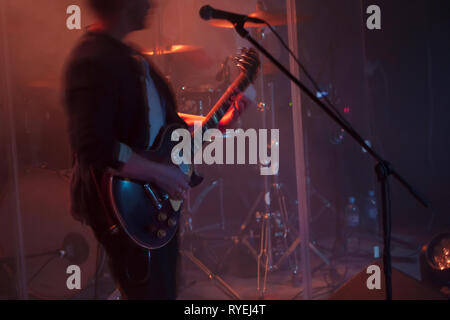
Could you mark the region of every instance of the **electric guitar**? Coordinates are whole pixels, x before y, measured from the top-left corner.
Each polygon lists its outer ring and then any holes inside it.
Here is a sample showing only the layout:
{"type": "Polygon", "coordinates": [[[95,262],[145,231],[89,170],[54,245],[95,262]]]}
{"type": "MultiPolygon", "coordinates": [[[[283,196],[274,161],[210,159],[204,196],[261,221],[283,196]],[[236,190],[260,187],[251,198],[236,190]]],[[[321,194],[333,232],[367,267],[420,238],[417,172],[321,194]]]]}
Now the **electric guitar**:
{"type": "MultiPolygon", "coordinates": [[[[104,172],[101,186],[111,222],[111,231],[115,232],[121,228],[133,242],[146,249],[155,249],[163,247],[173,238],[176,233],[179,222],[181,209],[183,201],[170,199],[167,193],[156,185],[124,178],[112,172],[104,172]]],[[[234,102],[238,95],[244,91],[255,79],[259,69],[260,63],[257,53],[252,49],[243,49],[242,54],[235,59],[241,71],[239,75],[219,100],[206,117],[200,130],[204,133],[208,129],[215,128],[234,102]]],[[[150,159],[161,162],[170,163],[172,151],[177,142],[171,141],[172,133],[181,127],[177,124],[170,124],[164,128],[150,151],[146,151],[150,159]]],[[[196,174],[193,165],[183,163],[177,167],[190,178],[190,186],[194,187],[201,183],[202,178],[196,174]]],[[[195,155],[201,146],[194,144],[195,140],[192,136],[191,154],[195,155]]]]}

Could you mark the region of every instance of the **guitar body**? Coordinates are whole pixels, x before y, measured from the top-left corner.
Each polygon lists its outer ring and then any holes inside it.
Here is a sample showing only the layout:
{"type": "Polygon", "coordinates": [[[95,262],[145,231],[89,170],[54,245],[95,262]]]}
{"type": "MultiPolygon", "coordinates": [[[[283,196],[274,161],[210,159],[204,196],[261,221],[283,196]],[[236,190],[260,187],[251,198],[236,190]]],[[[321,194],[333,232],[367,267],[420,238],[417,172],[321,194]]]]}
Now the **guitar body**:
{"type": "MultiPolygon", "coordinates": [[[[167,199],[162,198],[161,207],[156,207],[146,191],[147,186],[145,184],[129,180],[115,176],[110,176],[107,181],[110,204],[114,219],[133,241],[140,246],[144,248],[151,249],[161,248],[171,240],[177,231],[177,226],[179,218],[179,211],[174,211],[170,203],[167,199]],[[169,225],[169,219],[175,219],[175,225],[169,225]],[[165,214],[165,217],[160,217],[161,214],[165,214]]],[[[157,188],[153,186],[153,192],[158,192],[157,188]]]]}
{"type": "MultiPolygon", "coordinates": [[[[154,249],[161,248],[171,240],[176,233],[180,217],[180,212],[182,207],[183,201],[170,199],[168,194],[157,186],[147,183],[132,180],[121,177],[109,172],[104,174],[103,181],[103,189],[106,194],[107,203],[113,222],[124,230],[131,239],[137,244],[146,249],[154,249]]],[[[172,132],[177,129],[182,128],[178,125],[171,125],[163,129],[154,149],[145,153],[154,161],[171,164],[171,152],[176,143],[171,141],[172,132]]],[[[202,178],[195,174],[191,165],[182,164],[178,167],[191,179],[190,185],[193,187],[201,183],[202,178]]]]}
{"type": "MultiPolygon", "coordinates": [[[[158,249],[167,244],[177,232],[183,201],[170,199],[166,191],[154,185],[140,181],[135,181],[118,176],[110,172],[106,172],[103,176],[100,191],[106,201],[107,212],[111,225],[111,231],[123,230],[134,243],[146,249],[158,249]]],[[[208,114],[201,128],[203,132],[211,128],[217,127],[218,123],[235,101],[236,97],[247,88],[254,79],[259,68],[260,63],[256,51],[244,49],[238,60],[238,66],[242,72],[208,114]]],[[[146,151],[142,155],[152,161],[173,165],[171,157],[173,148],[180,142],[172,140],[172,133],[182,126],[172,124],[163,128],[157,140],[150,151],[146,151]]],[[[192,165],[182,163],[178,168],[190,178],[190,186],[194,187],[200,184],[203,179],[196,174],[192,165]]],[[[190,154],[195,155],[198,147],[193,143],[190,154]]]]}

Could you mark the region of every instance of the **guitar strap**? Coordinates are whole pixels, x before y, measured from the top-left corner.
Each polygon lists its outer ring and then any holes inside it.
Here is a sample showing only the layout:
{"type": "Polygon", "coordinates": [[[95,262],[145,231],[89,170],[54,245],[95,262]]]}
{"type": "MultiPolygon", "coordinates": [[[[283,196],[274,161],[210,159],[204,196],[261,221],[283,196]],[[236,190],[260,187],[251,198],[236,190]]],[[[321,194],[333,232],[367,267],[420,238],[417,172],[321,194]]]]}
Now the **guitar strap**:
{"type": "MultiPolygon", "coordinates": [[[[94,183],[98,198],[101,204],[106,222],[108,231],[106,234],[102,234],[101,240],[107,235],[116,235],[119,230],[118,226],[115,222],[111,216],[111,208],[106,204],[105,197],[105,193],[108,190],[102,190],[99,184],[93,167],[89,166],[90,175],[94,183]]],[[[108,174],[104,173],[102,175],[102,186],[108,185],[106,180],[110,177],[108,174]]]]}
{"type": "MultiPolygon", "coordinates": [[[[119,232],[119,228],[112,218],[110,213],[110,209],[106,203],[104,195],[108,190],[102,190],[97,180],[94,169],[91,165],[89,170],[95,185],[96,190],[104,212],[104,216],[108,226],[107,231],[100,236],[99,242],[102,243],[106,235],[110,235],[114,236],[119,232]]],[[[146,259],[147,269],[144,276],[140,279],[135,279],[129,269],[129,265],[127,262],[125,265],[125,276],[129,282],[132,282],[136,284],[141,284],[145,283],[149,280],[150,276],[150,261],[151,257],[150,250],[144,250],[146,255],[146,259]]],[[[106,181],[112,177],[106,172],[102,174],[102,186],[110,185],[106,181]]],[[[129,251],[128,254],[132,254],[129,251]]]]}

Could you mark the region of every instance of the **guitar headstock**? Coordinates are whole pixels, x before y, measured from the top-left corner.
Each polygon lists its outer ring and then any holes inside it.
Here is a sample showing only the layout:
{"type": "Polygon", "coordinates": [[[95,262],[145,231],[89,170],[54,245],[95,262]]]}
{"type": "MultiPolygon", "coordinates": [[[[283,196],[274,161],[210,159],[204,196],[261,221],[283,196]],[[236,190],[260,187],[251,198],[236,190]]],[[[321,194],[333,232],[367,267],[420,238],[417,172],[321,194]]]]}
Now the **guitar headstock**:
{"type": "Polygon", "coordinates": [[[240,55],[234,58],[234,59],[238,68],[247,75],[248,79],[252,82],[254,81],[259,70],[260,64],[259,56],[255,49],[251,48],[250,49],[246,48],[242,48],[240,55]]]}

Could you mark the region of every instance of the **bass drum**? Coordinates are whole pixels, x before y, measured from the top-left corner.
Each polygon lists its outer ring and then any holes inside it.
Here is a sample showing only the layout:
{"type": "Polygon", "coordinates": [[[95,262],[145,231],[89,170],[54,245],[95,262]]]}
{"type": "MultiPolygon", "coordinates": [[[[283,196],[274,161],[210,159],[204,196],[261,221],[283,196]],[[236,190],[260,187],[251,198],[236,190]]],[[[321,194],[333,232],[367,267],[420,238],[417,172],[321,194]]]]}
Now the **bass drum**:
{"type": "MultiPolygon", "coordinates": [[[[69,211],[69,187],[70,171],[66,170],[55,171],[36,168],[31,168],[19,177],[23,233],[24,241],[24,253],[26,257],[26,267],[28,286],[30,296],[39,299],[70,299],[88,287],[95,274],[97,261],[97,242],[90,228],[74,220],[69,211]],[[79,265],[81,272],[81,290],[68,290],[67,285],[68,275],[67,268],[71,265],[79,265]],[[47,253],[55,252],[66,247],[67,257],[61,257],[56,254],[40,255],[47,253]]],[[[7,193],[0,203],[0,214],[3,222],[0,228],[0,239],[4,249],[4,256],[15,257],[15,239],[14,216],[11,195],[7,193]]]]}

